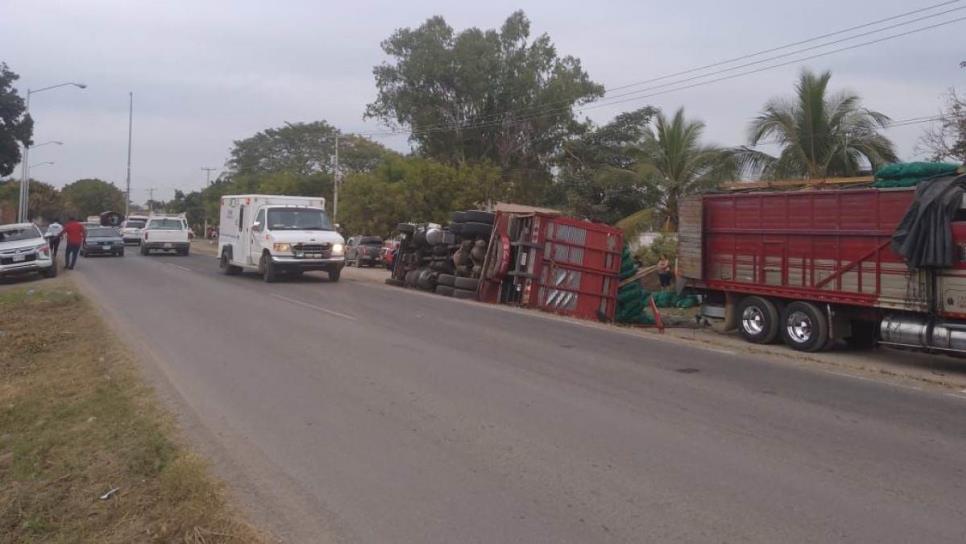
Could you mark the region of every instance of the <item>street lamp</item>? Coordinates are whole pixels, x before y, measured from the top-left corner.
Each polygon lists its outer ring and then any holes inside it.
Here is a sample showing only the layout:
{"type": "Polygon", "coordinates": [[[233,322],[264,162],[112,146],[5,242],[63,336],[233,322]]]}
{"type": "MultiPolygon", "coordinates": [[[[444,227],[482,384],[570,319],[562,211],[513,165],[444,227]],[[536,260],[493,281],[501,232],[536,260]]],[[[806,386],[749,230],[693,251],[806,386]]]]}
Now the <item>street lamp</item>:
{"type": "Polygon", "coordinates": [[[59,141],[49,141],[31,146],[31,148],[35,148],[50,144],[63,145],[63,142],[59,141]]]}
{"type": "Polygon", "coordinates": [[[55,163],[52,161],[43,161],[45,162],[36,163],[32,165],[30,165],[30,169],[31,168],[54,165],[55,163]]]}
{"type": "MultiPolygon", "coordinates": [[[[29,167],[28,163],[30,146],[25,144],[23,153],[22,164],[22,176],[20,188],[20,194],[18,218],[18,222],[27,222],[28,218],[29,192],[29,167]]],[[[31,95],[37,93],[67,86],[72,86],[81,89],[85,89],[86,85],[82,83],[71,82],[62,83],[37,89],[28,89],[26,98],[25,109],[25,116],[29,114],[30,103],[31,95]]]]}

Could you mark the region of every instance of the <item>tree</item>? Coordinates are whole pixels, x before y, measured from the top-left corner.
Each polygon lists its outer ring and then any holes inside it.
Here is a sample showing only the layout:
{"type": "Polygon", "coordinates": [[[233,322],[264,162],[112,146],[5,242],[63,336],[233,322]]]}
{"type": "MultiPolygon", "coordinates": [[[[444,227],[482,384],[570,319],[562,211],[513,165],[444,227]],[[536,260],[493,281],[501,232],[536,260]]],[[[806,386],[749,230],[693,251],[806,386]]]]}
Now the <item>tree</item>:
{"type": "MultiPolygon", "coordinates": [[[[31,179],[28,209],[28,218],[33,219],[41,218],[48,219],[61,219],[65,211],[64,201],[60,192],[51,185],[31,179]]],[[[5,207],[9,209],[16,209],[19,199],[19,180],[8,179],[0,183],[0,207],[5,207]]]]}
{"type": "Polygon", "coordinates": [[[663,222],[672,230],[676,231],[678,222],[678,208],[680,200],[703,189],[709,188],[728,178],[735,179],[739,173],[734,151],[700,143],[705,126],[703,122],[685,119],[684,108],[679,108],[670,120],[660,111],[656,116],[654,127],[645,134],[641,152],[646,165],[646,175],[659,193],[658,206],[663,222]]]}
{"type": "Polygon", "coordinates": [[[94,178],[96,179],[81,179],[65,186],[61,192],[65,201],[67,212],[77,218],[84,218],[88,216],[99,214],[106,211],[120,211],[124,209],[124,193],[112,183],[94,178]]]}
{"type": "Polygon", "coordinates": [[[11,71],[5,63],[0,62],[0,176],[10,175],[22,158],[20,146],[32,145],[33,122],[26,110],[25,103],[23,99],[12,86],[15,81],[19,79],[19,75],[11,71]]]}
{"type": "Polygon", "coordinates": [[[282,172],[300,176],[310,176],[324,173],[333,174],[336,135],[340,135],[340,169],[347,172],[371,171],[384,157],[396,154],[377,143],[357,135],[342,136],[338,130],[323,120],[309,123],[286,123],[284,127],[266,129],[246,139],[235,141],[228,164],[234,175],[259,175],[282,172]]]}
{"type": "Polygon", "coordinates": [[[883,164],[898,161],[892,142],[878,132],[889,124],[890,118],[884,114],[864,108],[858,95],[847,92],[830,94],[827,87],[832,74],[827,71],[818,75],[805,69],[796,86],[796,99],[775,98],[769,101],[750,127],[750,145],[755,146],[772,139],[783,148],[778,158],[746,147],[741,155],[747,168],[767,178],[817,178],[858,175],[866,162],[874,170],[883,164]]]}
{"type": "Polygon", "coordinates": [[[656,197],[652,187],[642,174],[640,148],[648,131],[648,126],[657,110],[651,107],[645,107],[634,111],[620,114],[612,122],[600,127],[589,127],[585,133],[563,144],[559,162],[560,166],[557,184],[558,202],[575,214],[612,224],[622,218],[653,204],[656,197]]]}
{"type": "Polygon", "coordinates": [[[530,22],[521,10],[511,15],[498,31],[472,28],[456,33],[442,17],[432,17],[416,29],[400,28],[382,43],[382,48],[393,60],[373,69],[378,91],[377,99],[367,107],[365,117],[379,119],[391,127],[406,127],[412,130],[411,140],[422,155],[449,164],[489,161],[499,167],[518,201],[539,200],[550,183],[552,162],[565,138],[579,128],[573,108],[603,95],[603,87],[591,81],[578,59],[570,56],[560,57],[547,34],[530,41],[530,22]]]}
{"type": "Polygon", "coordinates": [[[340,222],[352,233],[388,236],[398,223],[410,221],[443,223],[448,221],[452,211],[475,208],[481,203],[495,198],[500,179],[499,169],[489,165],[450,166],[428,159],[418,157],[388,159],[373,172],[351,175],[345,182],[340,204],[340,222]]]}
{"type": "Polygon", "coordinates": [[[916,150],[927,153],[930,160],[937,161],[954,160],[958,162],[966,162],[966,99],[960,96],[955,89],[950,89],[945,97],[945,104],[941,113],[940,120],[934,125],[926,129],[919,142],[916,150]]]}

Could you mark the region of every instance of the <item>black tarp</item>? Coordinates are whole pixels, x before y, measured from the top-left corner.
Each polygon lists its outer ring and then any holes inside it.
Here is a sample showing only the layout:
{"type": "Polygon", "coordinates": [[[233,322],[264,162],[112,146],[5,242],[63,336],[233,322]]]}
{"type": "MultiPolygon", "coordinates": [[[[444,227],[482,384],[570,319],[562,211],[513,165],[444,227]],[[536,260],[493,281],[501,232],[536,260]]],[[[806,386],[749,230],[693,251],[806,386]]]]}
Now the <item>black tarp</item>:
{"type": "Polygon", "coordinates": [[[898,226],[892,238],[892,249],[903,256],[910,267],[917,268],[944,268],[952,266],[955,262],[957,253],[951,230],[951,224],[957,212],[961,208],[966,187],[966,176],[945,176],[922,181],[917,187],[915,200],[898,226]]]}

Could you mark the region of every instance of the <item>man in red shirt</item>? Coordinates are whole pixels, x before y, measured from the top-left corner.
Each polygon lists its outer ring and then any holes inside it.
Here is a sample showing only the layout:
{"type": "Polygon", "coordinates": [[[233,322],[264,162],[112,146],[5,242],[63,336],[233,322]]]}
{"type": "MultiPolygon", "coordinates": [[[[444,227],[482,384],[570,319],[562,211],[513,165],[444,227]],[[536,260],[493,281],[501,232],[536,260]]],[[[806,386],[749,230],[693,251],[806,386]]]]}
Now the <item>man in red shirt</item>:
{"type": "Polygon", "coordinates": [[[80,249],[83,244],[86,237],[86,230],[83,224],[71,217],[63,229],[63,237],[66,238],[65,263],[65,268],[71,270],[74,268],[80,249]]]}

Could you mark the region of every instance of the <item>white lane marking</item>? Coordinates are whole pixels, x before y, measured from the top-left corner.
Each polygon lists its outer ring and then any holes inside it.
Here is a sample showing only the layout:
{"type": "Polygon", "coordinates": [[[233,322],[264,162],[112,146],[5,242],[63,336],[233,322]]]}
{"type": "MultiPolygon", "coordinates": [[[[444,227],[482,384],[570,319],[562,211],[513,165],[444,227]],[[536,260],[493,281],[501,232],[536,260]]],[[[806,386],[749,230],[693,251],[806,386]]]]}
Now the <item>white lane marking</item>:
{"type": "Polygon", "coordinates": [[[331,310],[315,305],[298,300],[275,294],[270,296],[284,301],[311,309],[323,312],[334,316],[353,321],[357,321],[357,318],[352,316],[331,310]]]}

